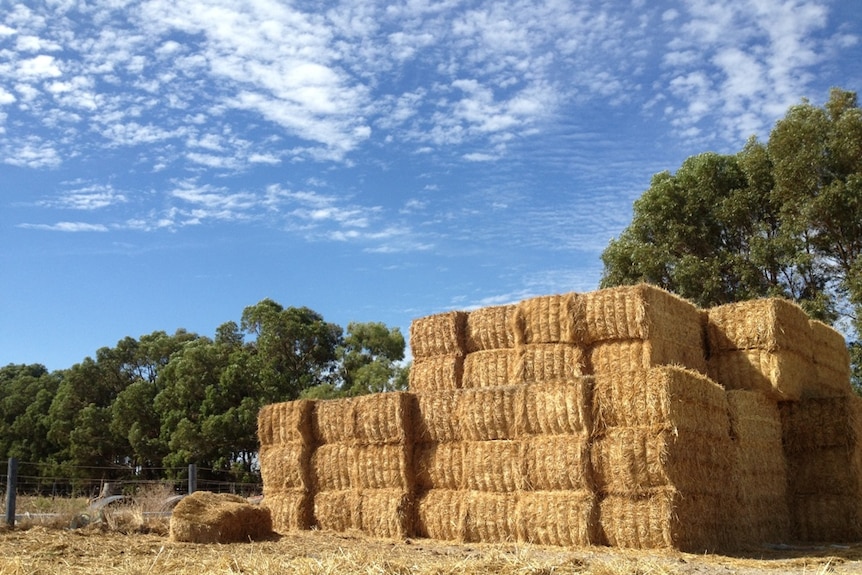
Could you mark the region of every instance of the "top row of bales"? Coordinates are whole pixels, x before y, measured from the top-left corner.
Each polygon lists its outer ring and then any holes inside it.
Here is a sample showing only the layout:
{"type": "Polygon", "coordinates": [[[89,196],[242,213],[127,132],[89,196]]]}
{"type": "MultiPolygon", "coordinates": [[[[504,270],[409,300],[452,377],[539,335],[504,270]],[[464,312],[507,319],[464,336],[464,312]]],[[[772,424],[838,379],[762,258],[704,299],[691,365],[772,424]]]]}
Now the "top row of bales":
{"type": "Polygon", "coordinates": [[[481,387],[498,384],[529,383],[538,379],[528,371],[541,349],[544,358],[565,353],[570,376],[605,372],[609,361],[619,370],[620,353],[643,368],[672,364],[703,373],[729,390],[739,389],[763,392],[775,401],[797,401],[803,398],[839,397],[851,395],[849,357],[843,335],[821,322],[810,319],[801,307],[789,301],[772,298],[727,304],[704,310],[664,290],[643,284],[587,292],[535,297],[514,304],[443,313],[415,320],[410,327],[410,345],[414,360],[410,383],[411,391],[481,387]]]}

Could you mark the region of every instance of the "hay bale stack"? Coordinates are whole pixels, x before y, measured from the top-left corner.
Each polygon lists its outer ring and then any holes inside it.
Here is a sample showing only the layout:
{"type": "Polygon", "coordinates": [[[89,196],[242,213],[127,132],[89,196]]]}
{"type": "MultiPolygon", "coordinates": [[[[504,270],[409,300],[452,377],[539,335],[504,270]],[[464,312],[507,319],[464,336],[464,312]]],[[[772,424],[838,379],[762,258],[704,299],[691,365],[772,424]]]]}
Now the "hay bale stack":
{"type": "Polygon", "coordinates": [[[250,504],[244,498],[229,494],[217,494],[200,490],[182,499],[173,510],[170,521],[170,537],[171,541],[198,543],[226,543],[245,542],[266,539],[272,535],[272,520],[268,509],[250,504]]]}
{"type": "Polygon", "coordinates": [[[506,349],[512,349],[516,346],[515,325],[517,306],[513,305],[500,305],[477,309],[469,312],[466,321],[466,340],[465,345],[467,354],[479,351],[484,351],[506,349]]]}
{"type": "Polygon", "coordinates": [[[409,384],[410,390],[414,392],[448,389],[461,389],[464,367],[464,359],[467,352],[466,343],[468,314],[459,310],[433,315],[414,320],[410,328],[410,343],[413,359],[409,384]]]}
{"type": "Polygon", "coordinates": [[[741,389],[765,393],[779,401],[795,401],[801,398],[814,377],[812,349],[812,332],[808,317],[798,305],[782,299],[771,298],[727,304],[707,310],[707,346],[709,351],[708,374],[727,389],[741,389]]]}
{"type": "MultiPolygon", "coordinates": [[[[629,355],[631,364],[646,368],[662,365],[678,365],[701,372],[706,373],[702,312],[693,304],[662,289],[645,284],[633,285],[599,290],[582,295],[583,303],[575,309],[581,314],[575,323],[578,342],[594,348],[599,344],[605,349],[605,355],[629,355]],[[612,349],[620,345],[625,346],[624,350],[612,349]]],[[[593,373],[598,376],[606,368],[602,357],[595,357],[592,366],[593,373]]]]}
{"type": "Polygon", "coordinates": [[[762,393],[740,390],[727,392],[733,443],[734,466],[731,481],[736,488],[736,502],[735,539],[740,543],[758,544],[766,542],[777,543],[790,541],[790,514],[787,501],[787,465],[782,445],[782,428],[778,405],[762,393]]]}
{"type": "Polygon", "coordinates": [[[801,541],[841,542],[856,541],[862,537],[862,400],[857,395],[832,398],[814,398],[780,404],[784,448],[788,467],[788,496],[794,538],[801,541]]]}
{"type": "Polygon", "coordinates": [[[519,363],[519,350],[512,348],[481,350],[468,353],[463,361],[462,388],[470,388],[504,386],[514,383],[519,363]]]}
{"type": "Polygon", "coordinates": [[[312,414],[315,402],[308,399],[267,405],[258,414],[258,432],[260,444],[259,459],[264,489],[263,506],[270,510],[273,529],[280,532],[307,529],[311,526],[311,458],[314,448],[314,435],[312,429],[312,414]]]}
{"type": "Polygon", "coordinates": [[[338,531],[358,530],[377,537],[400,538],[411,536],[413,529],[413,503],[415,484],[413,459],[415,396],[405,392],[391,392],[351,398],[316,402],[312,415],[312,430],[314,434],[315,448],[310,460],[310,472],[313,496],[313,521],[317,528],[338,531]]]}
{"type": "Polygon", "coordinates": [[[851,375],[849,351],[843,335],[831,327],[819,321],[810,320],[814,371],[814,377],[809,381],[810,385],[805,387],[805,395],[811,397],[824,397],[845,396],[853,394],[850,379],[851,375]]]}
{"type": "Polygon", "coordinates": [[[600,499],[600,525],[603,537],[610,545],[635,548],[672,547],[688,550],[715,549],[729,545],[729,509],[715,502],[728,500],[728,479],[732,465],[727,402],[723,389],[700,373],[678,367],[666,366],[620,372],[610,378],[595,378],[594,403],[597,419],[591,453],[596,489],[600,499]]]}
{"type": "Polygon", "coordinates": [[[583,304],[581,295],[574,293],[540,296],[524,300],[518,303],[515,311],[513,333],[515,345],[533,344],[576,343],[576,322],[580,314],[578,310],[583,304]]]}

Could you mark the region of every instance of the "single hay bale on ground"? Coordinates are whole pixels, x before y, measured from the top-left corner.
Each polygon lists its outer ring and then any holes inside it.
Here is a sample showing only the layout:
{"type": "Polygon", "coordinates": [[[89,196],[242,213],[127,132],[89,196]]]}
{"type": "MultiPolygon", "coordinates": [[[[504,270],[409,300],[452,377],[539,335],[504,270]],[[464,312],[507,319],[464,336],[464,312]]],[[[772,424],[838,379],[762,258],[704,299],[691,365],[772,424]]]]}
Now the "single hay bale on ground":
{"type": "Polygon", "coordinates": [[[456,417],[461,426],[461,435],[466,440],[483,441],[516,439],[523,427],[524,415],[524,386],[500,386],[502,387],[467,389],[461,390],[458,394],[456,417]]]}
{"type": "Polygon", "coordinates": [[[586,355],[583,348],[570,343],[540,343],[538,344],[524,344],[518,348],[517,360],[515,364],[512,383],[543,383],[576,379],[583,376],[586,371],[586,355]]]}
{"type": "Polygon", "coordinates": [[[313,439],[311,427],[311,416],[314,404],[314,400],[296,400],[296,401],[276,403],[264,406],[260,411],[258,417],[258,435],[261,446],[300,443],[310,444],[313,439]]]}
{"type": "Polygon", "coordinates": [[[725,504],[727,499],[724,495],[708,494],[685,495],[672,487],[663,487],[641,496],[611,495],[600,501],[600,521],[602,541],[613,547],[644,549],[672,548],[695,553],[709,552],[724,549],[733,545],[733,536],[728,527],[733,518],[726,515],[731,511],[725,504]]]}
{"type": "Polygon", "coordinates": [[[517,513],[520,531],[518,540],[533,544],[572,547],[582,547],[599,544],[598,515],[598,503],[595,494],[588,490],[577,490],[525,492],[519,494],[517,513]]]}
{"type": "Polygon", "coordinates": [[[572,379],[524,385],[524,416],[519,431],[525,435],[557,435],[591,433],[593,429],[592,412],[592,397],[594,382],[592,377],[583,376],[572,379]]]}
{"type": "Polygon", "coordinates": [[[630,496],[643,496],[660,487],[673,487],[685,495],[704,494],[720,494],[732,487],[727,484],[732,470],[731,445],[728,428],[724,428],[725,438],[718,438],[719,430],[696,431],[663,427],[620,427],[608,429],[592,443],[591,458],[597,493],[630,496]]]}
{"type": "Polygon", "coordinates": [[[575,321],[579,314],[577,309],[581,304],[580,296],[574,292],[568,294],[540,296],[524,300],[518,303],[516,307],[514,322],[514,336],[516,345],[530,344],[575,343],[575,321]]]}
{"type": "Polygon", "coordinates": [[[594,376],[593,403],[594,409],[594,426],[597,431],[612,427],[637,427],[670,426],[681,429],[704,430],[723,430],[720,436],[725,436],[729,427],[727,398],[723,388],[707,377],[697,372],[673,366],[664,366],[643,370],[625,371],[621,369],[599,373],[594,376]]]}
{"type": "Polygon", "coordinates": [[[413,418],[414,426],[414,435],[416,443],[433,443],[454,442],[462,440],[461,426],[458,419],[458,391],[443,390],[416,393],[415,413],[413,418]]]}
{"type": "Polygon", "coordinates": [[[515,376],[519,355],[518,349],[510,348],[496,349],[475,351],[468,354],[464,359],[462,383],[462,388],[490,387],[508,385],[516,383],[515,376]]]}
{"type": "Polygon", "coordinates": [[[758,349],[746,349],[746,350],[724,351],[710,357],[708,367],[708,375],[728,390],[738,389],[761,392],[776,401],[796,401],[802,398],[805,389],[814,378],[814,366],[810,359],[792,351],[769,351],[758,349]]]}
{"type": "Polygon", "coordinates": [[[576,434],[532,436],[522,440],[524,456],[523,472],[524,476],[524,490],[545,492],[562,491],[571,492],[589,491],[593,490],[594,484],[590,455],[590,435],[584,432],[576,434]]]}
{"type": "Polygon", "coordinates": [[[525,488],[526,471],[525,467],[526,459],[524,451],[525,445],[521,441],[503,440],[499,441],[468,441],[463,444],[463,472],[464,488],[471,491],[490,492],[514,492],[525,488]]]}
{"type": "Polygon", "coordinates": [[[310,471],[312,448],[309,444],[301,443],[292,443],[290,444],[268,445],[261,446],[259,453],[259,460],[265,495],[287,492],[291,492],[296,489],[311,489],[311,476],[310,471]]]}
{"type": "Polygon", "coordinates": [[[416,512],[416,536],[446,541],[465,542],[467,534],[467,504],[468,492],[461,490],[433,489],[422,493],[417,497],[416,512]]]}
{"type": "Polygon", "coordinates": [[[421,491],[433,490],[448,490],[452,491],[464,489],[464,474],[465,442],[452,442],[448,443],[431,443],[417,444],[414,452],[416,488],[421,491]]]}
{"type": "Polygon", "coordinates": [[[644,340],[659,338],[684,345],[700,347],[703,341],[703,319],[700,310],[693,304],[660,288],[645,284],[624,286],[593,291],[582,295],[583,305],[578,308],[583,315],[576,320],[578,336],[577,341],[585,345],[608,341],[637,339],[644,340]]]}
{"type": "Polygon", "coordinates": [[[252,505],[241,497],[229,494],[218,494],[202,491],[191,494],[180,501],[173,510],[170,521],[170,537],[172,541],[199,543],[224,543],[245,542],[266,539],[272,535],[272,519],[268,508],[252,505]]]}
{"type": "Polygon", "coordinates": [[[310,493],[304,490],[295,490],[291,492],[283,492],[265,495],[261,505],[270,511],[273,527],[276,532],[283,533],[293,531],[310,529],[312,525],[312,507],[313,499],[310,493]]]}
{"type": "Polygon", "coordinates": [[[466,355],[466,346],[467,312],[459,311],[453,311],[433,315],[413,320],[410,327],[410,346],[414,359],[443,355],[466,355]]]}
{"type": "Polygon", "coordinates": [[[378,443],[393,443],[408,444],[412,442],[414,425],[412,419],[415,412],[415,396],[407,392],[394,392],[368,394],[355,398],[355,415],[354,433],[351,439],[356,442],[369,444],[378,443]]]}
{"type": "Polygon", "coordinates": [[[409,372],[409,388],[411,392],[422,392],[442,390],[456,390],[462,387],[465,357],[461,355],[450,354],[427,357],[415,358],[409,372]]]}
{"type": "Polygon", "coordinates": [[[807,359],[811,359],[811,329],[808,316],[803,309],[796,304],[787,300],[775,298],[767,298],[727,304],[707,309],[707,346],[710,356],[728,351],[756,349],[766,351],[793,351],[807,359]]]}
{"type": "Polygon", "coordinates": [[[659,336],[644,340],[635,339],[607,341],[594,344],[587,355],[587,369],[593,374],[611,373],[627,370],[647,369],[667,365],[682,367],[702,373],[707,373],[707,363],[700,340],[694,343],[672,340],[659,336]]]}
{"type": "Polygon", "coordinates": [[[471,353],[479,351],[497,350],[515,347],[515,333],[514,328],[517,305],[500,305],[481,308],[469,312],[466,322],[466,352],[471,353]]]}
{"type": "Polygon", "coordinates": [[[826,397],[848,395],[853,393],[850,383],[851,372],[849,351],[844,336],[833,328],[819,321],[810,320],[814,369],[814,376],[812,380],[806,382],[803,392],[806,397],[826,397]]]}

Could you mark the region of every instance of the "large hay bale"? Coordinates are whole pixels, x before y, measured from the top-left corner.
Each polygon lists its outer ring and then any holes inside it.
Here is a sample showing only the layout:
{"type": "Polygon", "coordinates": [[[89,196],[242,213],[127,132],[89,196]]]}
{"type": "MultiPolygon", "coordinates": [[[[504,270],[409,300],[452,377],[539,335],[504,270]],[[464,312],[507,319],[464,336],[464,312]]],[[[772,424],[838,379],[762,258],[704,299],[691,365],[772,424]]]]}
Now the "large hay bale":
{"type": "Polygon", "coordinates": [[[416,393],[416,411],[413,418],[415,441],[419,443],[431,443],[460,441],[462,439],[461,426],[458,419],[458,400],[460,392],[447,390],[416,393]]]}
{"type": "Polygon", "coordinates": [[[305,490],[295,490],[291,492],[283,492],[265,495],[261,505],[270,511],[273,528],[276,532],[283,533],[293,531],[310,529],[313,523],[312,514],[312,507],[313,499],[310,493],[305,490]]]}
{"type": "Polygon", "coordinates": [[[641,496],[611,495],[600,501],[600,521],[602,540],[613,547],[645,549],[672,548],[697,553],[710,552],[728,547],[733,537],[728,530],[729,518],[725,516],[729,511],[725,503],[726,499],[722,495],[708,494],[685,495],[671,487],[661,487],[641,496]]]}
{"type": "Polygon", "coordinates": [[[811,329],[808,316],[802,308],[787,300],[770,298],[731,303],[707,309],[707,346],[711,356],[725,351],[756,349],[766,351],[794,351],[807,359],[811,359],[811,329]]]}
{"type": "Polygon", "coordinates": [[[564,491],[545,491],[525,492],[518,495],[518,522],[520,527],[519,540],[533,544],[572,547],[582,547],[599,543],[598,524],[598,508],[596,496],[590,490],[566,490],[564,491]]]}
{"type": "Polygon", "coordinates": [[[267,508],[250,504],[241,497],[229,494],[218,494],[202,491],[191,494],[181,500],[173,510],[170,521],[170,537],[172,541],[199,543],[222,543],[245,542],[266,539],[272,535],[272,518],[267,508]]]}
{"type": "Polygon", "coordinates": [[[354,398],[345,398],[316,401],[312,410],[311,423],[314,444],[326,444],[352,441],[356,434],[356,407],[357,403],[354,398]]]}
{"type": "Polygon", "coordinates": [[[416,488],[421,491],[433,490],[462,490],[464,486],[464,454],[465,442],[452,442],[448,443],[433,443],[417,444],[414,453],[415,476],[416,488]]]}
{"type": "Polygon", "coordinates": [[[797,401],[803,396],[803,390],[810,384],[814,377],[814,367],[810,359],[795,352],[782,350],[770,351],[758,349],[746,349],[746,350],[724,351],[710,357],[708,364],[708,372],[711,378],[727,389],[732,390],[738,389],[761,392],[778,401],[797,401]]]}
{"type": "Polygon", "coordinates": [[[662,426],[668,425],[681,429],[728,429],[727,400],[724,389],[707,377],[697,372],[673,366],[664,366],[643,370],[625,371],[621,369],[599,373],[594,376],[593,403],[595,416],[594,427],[598,430],[614,427],[662,426]]]}
{"type": "Polygon", "coordinates": [[[407,492],[397,489],[374,489],[362,491],[360,499],[361,531],[373,537],[395,539],[405,539],[414,535],[415,528],[415,499],[412,492],[407,492]]]}
{"type": "Polygon", "coordinates": [[[638,370],[667,365],[679,366],[702,373],[707,373],[707,362],[701,345],[693,345],[688,342],[671,340],[660,337],[654,337],[646,340],[631,339],[600,342],[593,345],[588,352],[588,368],[592,374],[599,374],[638,370]]]}
{"type": "Polygon", "coordinates": [[[314,525],[319,529],[340,532],[355,530],[360,530],[362,525],[361,514],[361,494],[359,490],[348,489],[344,490],[332,490],[316,492],[313,496],[313,509],[314,525]]]}
{"type": "Polygon", "coordinates": [[[521,301],[516,306],[514,322],[514,336],[516,345],[528,344],[575,343],[575,321],[579,314],[577,310],[581,303],[580,295],[573,293],[566,294],[540,296],[521,301]]]}
{"type": "Polygon", "coordinates": [[[496,349],[475,351],[468,354],[464,359],[462,388],[490,387],[508,385],[515,383],[515,377],[516,369],[520,355],[517,349],[510,348],[496,349]]]}
{"type": "Polygon", "coordinates": [[[427,357],[414,358],[409,374],[409,388],[411,392],[422,392],[442,390],[453,390],[462,388],[465,356],[461,355],[450,354],[427,357]]]}
{"type": "Polygon", "coordinates": [[[787,465],[782,445],[781,421],[777,404],[762,393],[743,391],[729,391],[727,395],[730,412],[731,432],[734,448],[734,469],[730,480],[736,489],[736,519],[733,523],[737,541],[749,544],[784,542],[790,540],[790,513],[787,501],[787,465]]]}
{"type": "Polygon", "coordinates": [[[524,385],[524,417],[518,431],[526,435],[557,435],[589,433],[593,430],[592,413],[592,396],[594,381],[591,377],[584,376],[571,379],[553,382],[524,385]]]}
{"type": "Polygon", "coordinates": [[[862,439],[862,414],[860,410],[862,399],[857,396],[829,398],[811,398],[798,402],[779,403],[782,425],[783,443],[786,454],[805,453],[831,447],[842,447],[852,451],[859,446],[862,439]]]}
{"type": "Polygon", "coordinates": [[[311,489],[310,466],[312,449],[309,444],[295,442],[293,443],[261,446],[259,453],[259,461],[265,495],[290,492],[296,489],[311,489]]]}
{"type": "Polygon", "coordinates": [[[813,495],[793,495],[790,500],[790,510],[794,540],[805,542],[838,543],[858,543],[862,534],[860,527],[862,520],[862,506],[859,495],[812,494],[813,495]]]}
{"type": "Polygon", "coordinates": [[[848,395],[852,394],[852,388],[850,384],[851,371],[849,350],[843,335],[830,326],[815,320],[810,320],[814,369],[814,376],[811,380],[806,382],[803,392],[806,397],[826,397],[848,395]]]}
{"type": "Polygon", "coordinates": [[[543,383],[569,380],[578,378],[584,375],[586,371],[586,355],[583,348],[570,343],[540,343],[536,344],[524,344],[518,348],[517,360],[514,369],[512,383],[543,383]]]}
{"type": "Polygon", "coordinates": [[[495,350],[515,347],[516,338],[514,328],[517,305],[499,305],[481,308],[469,312],[466,322],[466,352],[471,353],[479,351],[495,350]]]}
{"type": "Polygon", "coordinates": [[[414,359],[443,355],[466,355],[466,328],[468,313],[461,311],[444,312],[413,320],[410,327],[410,346],[414,359]]]}
{"type": "Polygon", "coordinates": [[[530,491],[564,491],[568,492],[593,490],[593,477],[590,459],[590,437],[588,433],[534,436],[522,440],[523,448],[523,489],[530,491]]]}
{"type": "Polygon", "coordinates": [[[298,443],[310,443],[313,438],[311,427],[311,416],[314,400],[296,400],[296,401],[276,403],[264,406],[260,411],[258,417],[258,435],[261,446],[298,443]]]}
{"type": "Polygon", "coordinates": [[[315,491],[342,491],[354,489],[395,489],[410,490],[413,485],[412,444],[372,444],[337,443],[320,445],[314,452],[311,458],[311,480],[315,491]]]}
{"type": "Polygon", "coordinates": [[[659,427],[621,427],[608,429],[592,442],[591,457],[597,492],[604,494],[642,496],[660,487],[673,487],[687,496],[697,494],[719,494],[730,488],[728,481],[732,468],[731,446],[728,428],[697,431],[659,427]]]}
{"type": "Polygon", "coordinates": [[[463,444],[463,474],[464,488],[471,491],[490,492],[512,492],[524,489],[526,476],[525,469],[526,458],[524,453],[525,445],[521,441],[503,440],[499,441],[468,441],[463,444]]]}
{"type": "Polygon", "coordinates": [[[464,439],[476,441],[504,440],[515,439],[519,434],[519,428],[523,429],[524,413],[524,386],[502,386],[489,388],[463,389],[458,394],[456,417],[461,426],[461,434],[464,439]]]}
{"type": "Polygon", "coordinates": [[[588,345],[606,341],[638,339],[642,340],[662,339],[688,346],[702,347],[703,335],[701,312],[695,305],[660,288],[645,284],[624,286],[593,291],[582,295],[583,304],[579,309],[583,315],[576,321],[579,342],[588,345]]]}
{"type": "Polygon", "coordinates": [[[420,494],[417,499],[416,510],[416,536],[447,541],[453,541],[462,542],[466,540],[467,502],[468,492],[461,490],[433,489],[420,494]]]}
{"type": "Polygon", "coordinates": [[[407,444],[412,442],[414,429],[413,418],[415,411],[415,395],[405,392],[387,392],[370,394],[355,398],[355,417],[354,432],[350,440],[360,443],[398,443],[407,444]]]}
{"type": "Polygon", "coordinates": [[[465,542],[498,543],[508,543],[520,540],[523,529],[520,515],[518,511],[519,494],[515,492],[494,493],[474,491],[468,491],[463,509],[466,515],[464,538],[465,542]]]}

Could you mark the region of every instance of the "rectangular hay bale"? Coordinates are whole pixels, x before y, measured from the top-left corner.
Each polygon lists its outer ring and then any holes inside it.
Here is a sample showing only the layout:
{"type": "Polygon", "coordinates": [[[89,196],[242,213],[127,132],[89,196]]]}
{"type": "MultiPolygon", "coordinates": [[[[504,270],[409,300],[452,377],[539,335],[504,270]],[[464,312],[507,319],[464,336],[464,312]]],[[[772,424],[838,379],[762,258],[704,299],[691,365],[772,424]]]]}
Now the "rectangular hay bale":
{"type": "Polygon", "coordinates": [[[346,490],[320,491],[313,495],[313,524],[320,530],[343,532],[354,530],[361,530],[362,526],[361,505],[361,491],[348,489],[346,490]]]}
{"type": "Polygon", "coordinates": [[[310,443],[313,439],[311,427],[311,416],[315,400],[295,400],[297,401],[274,403],[262,407],[258,416],[258,435],[261,446],[296,443],[310,443]]]}
{"type": "Polygon", "coordinates": [[[516,343],[514,327],[517,305],[499,305],[481,308],[469,312],[466,321],[466,349],[467,353],[482,351],[514,348],[516,343]]]}
{"type": "Polygon", "coordinates": [[[603,289],[583,294],[582,316],[576,321],[579,342],[588,345],[604,341],[639,339],[644,340],[657,338],[692,346],[703,346],[703,329],[701,312],[695,305],[663,289],[645,284],[603,289]]]}
{"type": "Polygon", "coordinates": [[[593,400],[594,410],[594,427],[599,430],[611,427],[663,426],[667,424],[680,429],[709,430],[723,429],[722,437],[729,427],[727,399],[723,388],[707,377],[697,372],[673,366],[663,366],[644,370],[604,372],[594,376],[593,400]]]}
{"type": "Polygon", "coordinates": [[[587,432],[567,435],[548,435],[534,436],[523,440],[523,456],[524,490],[545,492],[560,491],[577,491],[592,490],[594,485],[590,453],[591,438],[587,432]]]}
{"type": "Polygon", "coordinates": [[[362,491],[360,499],[360,529],[368,535],[373,537],[404,540],[409,537],[413,536],[415,520],[415,501],[411,492],[407,492],[397,489],[376,489],[362,491]]]}
{"type": "Polygon", "coordinates": [[[811,328],[808,317],[803,309],[791,301],[775,298],[766,298],[727,304],[707,309],[707,346],[711,355],[728,351],[754,349],[766,351],[793,351],[810,360],[811,350],[811,328]]]}
{"type": "Polygon", "coordinates": [[[529,344],[575,343],[575,322],[578,315],[577,307],[582,303],[579,294],[573,293],[539,296],[521,301],[516,306],[514,322],[514,336],[516,345],[529,344]]]}
{"type": "Polygon", "coordinates": [[[543,383],[572,380],[583,376],[586,371],[586,355],[582,347],[567,343],[541,343],[537,344],[526,344],[519,347],[513,374],[513,383],[543,383]]]}
{"type": "Polygon", "coordinates": [[[466,328],[468,313],[461,311],[452,311],[432,315],[413,320],[410,327],[410,343],[412,356],[416,359],[442,355],[466,355],[466,328]]]}
{"type": "Polygon", "coordinates": [[[464,452],[465,442],[451,442],[449,443],[435,443],[417,444],[414,451],[416,489],[421,491],[434,490],[464,490],[464,452]]]}
{"type": "Polygon", "coordinates": [[[591,433],[593,429],[592,412],[592,397],[594,381],[593,377],[584,376],[564,381],[529,384],[523,387],[524,401],[524,411],[523,424],[517,430],[525,435],[557,435],[591,433]]]}
{"type": "Polygon", "coordinates": [[[261,446],[259,453],[259,461],[265,496],[282,493],[291,492],[297,489],[307,490],[311,488],[311,481],[310,470],[312,449],[310,445],[302,443],[290,443],[292,444],[269,445],[261,446]]]}
{"type": "Polygon", "coordinates": [[[849,349],[843,335],[831,327],[819,321],[811,320],[812,350],[814,369],[814,376],[803,391],[804,395],[811,397],[824,397],[850,395],[854,392],[850,383],[851,373],[849,349]]]}
{"type": "Polygon", "coordinates": [[[461,490],[433,489],[422,493],[417,498],[415,531],[417,536],[427,538],[446,541],[464,542],[466,538],[467,504],[468,492],[461,490]]]}
{"type": "Polygon", "coordinates": [[[460,389],[462,384],[465,356],[450,354],[427,357],[415,358],[411,366],[409,374],[409,388],[411,392],[419,392],[460,389]]]}
{"type": "Polygon", "coordinates": [[[306,490],[295,490],[290,492],[281,492],[274,494],[267,494],[262,501],[261,505],[270,511],[274,531],[282,534],[287,532],[310,529],[312,525],[312,511],[313,497],[306,490]]]}
{"type": "Polygon", "coordinates": [[[583,547],[599,543],[598,524],[598,503],[595,494],[588,490],[567,490],[563,491],[541,491],[519,493],[518,509],[519,525],[522,530],[518,540],[532,544],[572,547],[583,547]]]}
{"type": "Polygon", "coordinates": [[[311,416],[311,425],[313,441],[316,444],[325,444],[346,442],[352,440],[356,432],[356,401],[352,398],[315,401],[311,416]]]}
{"type": "Polygon", "coordinates": [[[482,350],[469,353],[464,359],[462,388],[490,387],[508,385],[515,383],[515,376],[519,355],[518,350],[511,348],[502,349],[482,350]]]}
{"type": "Polygon", "coordinates": [[[758,349],[724,351],[710,357],[708,364],[708,372],[710,377],[729,390],[739,389],[762,392],[777,401],[796,401],[802,398],[803,391],[814,377],[813,363],[807,358],[793,351],[769,351],[758,349]]]}
{"type": "Polygon", "coordinates": [[[341,491],[353,489],[393,489],[411,490],[414,483],[412,459],[412,445],[400,444],[358,444],[338,443],[320,445],[314,452],[311,459],[311,481],[315,491],[341,491]]]}
{"type": "Polygon", "coordinates": [[[461,427],[461,435],[465,440],[482,441],[516,439],[523,425],[524,415],[524,386],[502,386],[489,388],[463,389],[458,394],[456,418],[461,427]]]}
{"type": "Polygon", "coordinates": [[[462,440],[461,426],[458,419],[458,400],[460,392],[452,390],[440,390],[416,393],[415,412],[413,419],[414,425],[414,438],[417,443],[455,442],[462,440]]]}
{"type": "Polygon", "coordinates": [[[501,441],[466,441],[463,446],[463,487],[468,490],[482,492],[514,492],[525,488],[525,460],[524,445],[521,441],[499,440],[501,441]]]}
{"type": "Polygon", "coordinates": [[[590,349],[588,355],[589,368],[592,374],[601,374],[610,372],[627,371],[670,365],[686,368],[702,373],[707,373],[707,364],[702,345],[694,345],[689,342],[671,340],[660,336],[643,340],[639,339],[617,340],[596,343],[590,349]]]}
{"type": "Polygon", "coordinates": [[[414,426],[412,419],[415,412],[414,406],[415,396],[407,392],[393,391],[384,393],[374,393],[355,398],[355,418],[353,440],[359,443],[412,443],[414,426]]]}
{"type": "Polygon", "coordinates": [[[509,543],[518,541],[521,537],[523,530],[518,509],[519,494],[515,492],[492,493],[473,491],[468,490],[464,507],[466,516],[464,538],[464,542],[489,543],[509,543]]]}

